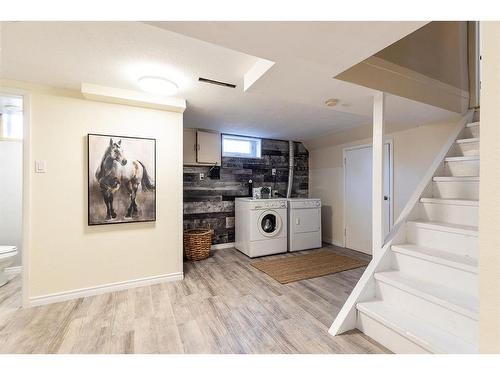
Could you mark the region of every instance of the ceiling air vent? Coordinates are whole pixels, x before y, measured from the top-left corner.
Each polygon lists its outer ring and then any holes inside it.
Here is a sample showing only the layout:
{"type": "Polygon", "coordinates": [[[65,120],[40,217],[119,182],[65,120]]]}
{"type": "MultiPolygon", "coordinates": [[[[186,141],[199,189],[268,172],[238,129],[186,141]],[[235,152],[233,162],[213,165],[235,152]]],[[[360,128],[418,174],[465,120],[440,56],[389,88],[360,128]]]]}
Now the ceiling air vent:
{"type": "Polygon", "coordinates": [[[234,84],[218,81],[205,78],[201,77],[199,77],[199,81],[202,82],[220,86],[231,88],[236,88],[236,85],[234,84]]]}

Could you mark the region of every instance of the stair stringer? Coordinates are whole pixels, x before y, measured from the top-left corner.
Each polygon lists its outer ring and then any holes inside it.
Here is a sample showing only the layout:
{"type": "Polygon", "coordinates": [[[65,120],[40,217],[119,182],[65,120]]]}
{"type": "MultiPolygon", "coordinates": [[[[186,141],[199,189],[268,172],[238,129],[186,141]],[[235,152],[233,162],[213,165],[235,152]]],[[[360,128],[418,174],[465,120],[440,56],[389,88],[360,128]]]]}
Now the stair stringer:
{"type": "Polygon", "coordinates": [[[403,243],[406,236],[406,221],[412,218],[415,213],[417,205],[421,197],[428,192],[429,187],[435,174],[442,166],[444,160],[460,133],[468,123],[472,121],[474,114],[474,110],[469,110],[457,123],[453,128],[447,140],[438,153],[419,184],[405,206],[385,240],[385,244],[381,249],[373,251],[374,256],[333,322],[328,332],[332,335],[338,335],[353,329],[357,328],[356,309],[357,303],[364,302],[375,298],[375,284],[374,273],[389,270],[391,266],[391,260],[390,253],[391,245],[403,243]]]}

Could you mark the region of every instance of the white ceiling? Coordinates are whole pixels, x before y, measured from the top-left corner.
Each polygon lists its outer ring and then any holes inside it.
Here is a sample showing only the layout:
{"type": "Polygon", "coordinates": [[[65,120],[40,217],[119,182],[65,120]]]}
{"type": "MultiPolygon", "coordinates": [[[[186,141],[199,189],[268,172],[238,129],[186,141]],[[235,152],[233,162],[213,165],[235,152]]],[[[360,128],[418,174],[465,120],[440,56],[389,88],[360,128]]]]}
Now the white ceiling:
{"type": "MultiPolygon", "coordinates": [[[[179,96],[187,99],[188,108],[185,114],[185,126],[220,130],[226,132],[274,138],[304,140],[370,123],[372,90],[331,78],[422,26],[425,22],[118,22],[2,22],[1,76],[5,78],[28,81],[77,90],[85,82],[127,89],[138,89],[137,80],[142,75],[161,75],[173,80],[180,85],[179,96]],[[243,76],[262,57],[276,63],[246,91],[243,90],[243,76]],[[198,82],[198,76],[237,84],[236,89],[214,86],[198,82]],[[324,101],[329,98],[340,98],[340,104],[334,108],[325,107],[324,101]]],[[[449,117],[451,112],[390,95],[387,105],[387,121],[410,126],[449,117]]]]}

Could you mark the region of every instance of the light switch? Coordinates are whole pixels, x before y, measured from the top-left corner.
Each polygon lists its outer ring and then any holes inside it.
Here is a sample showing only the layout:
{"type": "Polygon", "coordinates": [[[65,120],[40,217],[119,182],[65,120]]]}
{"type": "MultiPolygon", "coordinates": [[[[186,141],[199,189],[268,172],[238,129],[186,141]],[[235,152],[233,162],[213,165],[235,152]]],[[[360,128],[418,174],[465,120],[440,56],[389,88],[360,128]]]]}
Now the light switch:
{"type": "Polygon", "coordinates": [[[46,173],[46,161],[44,160],[36,160],[35,163],[35,172],[38,173],[46,173]]]}
{"type": "Polygon", "coordinates": [[[202,181],[206,178],[205,177],[204,173],[200,173],[199,176],[199,180],[202,181]]]}

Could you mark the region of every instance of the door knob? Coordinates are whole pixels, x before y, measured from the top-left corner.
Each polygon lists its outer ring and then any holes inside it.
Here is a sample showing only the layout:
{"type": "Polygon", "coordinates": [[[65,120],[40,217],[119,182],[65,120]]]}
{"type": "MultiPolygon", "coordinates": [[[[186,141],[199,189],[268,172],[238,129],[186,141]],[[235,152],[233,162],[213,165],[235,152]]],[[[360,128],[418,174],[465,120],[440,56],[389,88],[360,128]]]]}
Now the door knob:
{"type": "Polygon", "coordinates": [[[384,197],[383,197],[385,201],[389,200],[389,197],[384,195],[384,197]]]}

